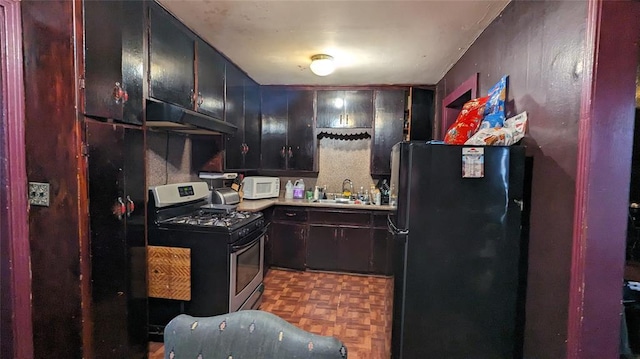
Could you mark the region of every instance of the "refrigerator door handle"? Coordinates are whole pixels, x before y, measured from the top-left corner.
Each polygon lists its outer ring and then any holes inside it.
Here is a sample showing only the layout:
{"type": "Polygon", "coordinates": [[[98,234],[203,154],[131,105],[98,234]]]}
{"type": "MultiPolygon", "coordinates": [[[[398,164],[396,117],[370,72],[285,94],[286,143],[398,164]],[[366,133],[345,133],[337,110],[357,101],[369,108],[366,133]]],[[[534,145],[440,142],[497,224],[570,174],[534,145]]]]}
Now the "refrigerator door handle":
{"type": "Polygon", "coordinates": [[[391,214],[387,214],[388,231],[391,233],[395,235],[404,236],[408,234],[410,230],[406,229],[399,229],[393,222],[391,218],[391,214]]]}
{"type": "Polygon", "coordinates": [[[524,204],[523,200],[520,200],[514,199],[514,202],[518,205],[519,205],[521,211],[525,210],[524,209],[524,204]]]}

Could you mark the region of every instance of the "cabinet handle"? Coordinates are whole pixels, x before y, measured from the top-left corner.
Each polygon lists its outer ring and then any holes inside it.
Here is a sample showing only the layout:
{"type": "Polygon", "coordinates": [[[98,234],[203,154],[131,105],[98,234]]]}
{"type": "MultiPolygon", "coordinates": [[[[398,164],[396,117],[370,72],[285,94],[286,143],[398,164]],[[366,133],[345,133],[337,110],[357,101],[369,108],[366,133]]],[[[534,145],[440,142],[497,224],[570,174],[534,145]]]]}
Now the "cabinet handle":
{"type": "Polygon", "coordinates": [[[288,217],[294,217],[298,214],[294,213],[286,212],[285,215],[288,217]]]}
{"type": "Polygon", "coordinates": [[[128,94],[123,89],[121,86],[120,82],[115,82],[112,95],[116,103],[125,103],[128,98],[128,94]]]}
{"type": "Polygon", "coordinates": [[[285,147],[283,146],[280,151],[280,154],[281,158],[285,158],[285,147]]]}
{"type": "Polygon", "coordinates": [[[288,157],[289,159],[293,158],[293,152],[291,147],[289,147],[288,150],[288,157]]]}
{"type": "Polygon", "coordinates": [[[246,143],[244,144],[245,148],[245,154],[249,152],[250,149],[248,145],[246,143]]]}
{"type": "Polygon", "coordinates": [[[349,126],[347,125],[349,125],[349,121],[348,114],[346,116],[345,125],[349,126]]]}
{"type": "Polygon", "coordinates": [[[129,195],[127,195],[126,198],[127,202],[126,209],[126,214],[129,218],[135,209],[135,204],[131,199],[129,195]]]}
{"type": "Polygon", "coordinates": [[[116,218],[121,221],[126,211],[126,207],[124,202],[123,201],[122,197],[118,197],[116,201],[112,207],[112,212],[116,218]]]}
{"type": "Polygon", "coordinates": [[[339,115],[339,125],[342,125],[343,119],[343,115],[339,115]]]}
{"type": "Polygon", "coordinates": [[[190,104],[193,105],[196,101],[196,95],[194,90],[192,89],[191,88],[189,96],[190,104]]]}
{"type": "Polygon", "coordinates": [[[200,108],[204,101],[204,99],[201,92],[198,92],[197,100],[197,104],[198,108],[199,106],[200,108]]]}

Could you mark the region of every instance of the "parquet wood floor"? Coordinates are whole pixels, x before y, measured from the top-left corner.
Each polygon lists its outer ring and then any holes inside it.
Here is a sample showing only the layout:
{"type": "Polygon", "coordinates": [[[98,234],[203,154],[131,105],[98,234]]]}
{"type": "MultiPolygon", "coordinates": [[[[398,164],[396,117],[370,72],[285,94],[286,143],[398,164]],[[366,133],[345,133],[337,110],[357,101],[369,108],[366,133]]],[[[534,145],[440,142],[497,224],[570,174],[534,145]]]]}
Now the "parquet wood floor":
{"type": "MultiPolygon", "coordinates": [[[[348,349],[348,359],[388,359],[390,355],[390,347],[393,283],[392,278],[335,273],[315,272],[303,272],[273,269],[268,270],[264,280],[265,288],[261,309],[275,314],[300,328],[316,334],[335,336],[345,343],[348,349]]],[[[162,343],[150,343],[150,359],[163,359],[162,343]]]]}

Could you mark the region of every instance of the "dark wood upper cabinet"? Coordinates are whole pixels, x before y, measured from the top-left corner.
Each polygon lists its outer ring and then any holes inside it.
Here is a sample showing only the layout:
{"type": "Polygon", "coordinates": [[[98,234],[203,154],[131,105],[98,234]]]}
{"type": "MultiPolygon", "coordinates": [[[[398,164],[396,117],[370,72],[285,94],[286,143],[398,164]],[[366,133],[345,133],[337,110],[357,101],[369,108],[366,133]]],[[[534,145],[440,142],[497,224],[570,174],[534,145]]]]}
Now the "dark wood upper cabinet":
{"type": "Polygon", "coordinates": [[[261,119],[260,115],[261,109],[260,104],[261,100],[260,95],[260,86],[254,81],[249,79],[245,79],[245,114],[244,137],[244,141],[246,145],[246,149],[244,161],[244,169],[257,169],[260,167],[261,155],[261,119]]]}
{"type": "Polygon", "coordinates": [[[403,139],[403,127],[406,104],[406,92],[403,88],[396,90],[375,90],[375,105],[374,128],[371,159],[371,174],[374,176],[390,176],[390,158],[392,146],[403,139]]]}
{"type": "Polygon", "coordinates": [[[225,147],[225,158],[226,162],[225,169],[239,169],[243,167],[244,147],[244,134],[245,130],[244,125],[244,79],[242,71],[232,64],[228,64],[226,68],[226,90],[225,113],[225,121],[237,126],[237,132],[232,136],[227,136],[225,147]]]}
{"type": "Polygon", "coordinates": [[[435,113],[434,106],[434,90],[425,88],[412,87],[410,99],[411,99],[410,107],[410,117],[409,121],[410,125],[409,131],[405,135],[407,140],[415,140],[428,141],[434,139],[433,133],[435,113]]]}
{"type": "Polygon", "coordinates": [[[372,126],[373,112],[373,90],[317,90],[317,127],[322,128],[369,128],[372,126]]]}
{"type": "Polygon", "coordinates": [[[84,112],[87,116],[114,120],[132,124],[142,124],[143,88],[143,72],[141,68],[143,62],[144,20],[144,3],[129,1],[83,1],[84,12],[85,50],[84,54],[85,64],[84,85],[85,103],[84,112]]]}
{"type": "Polygon", "coordinates": [[[197,89],[198,93],[196,103],[196,108],[198,112],[204,113],[221,120],[224,118],[225,74],[225,65],[226,61],[223,56],[212,47],[200,39],[196,40],[197,89]]]}
{"type": "Polygon", "coordinates": [[[227,136],[225,150],[225,170],[244,170],[257,169],[260,165],[260,120],[260,89],[259,85],[233,64],[227,62],[226,83],[225,119],[239,128],[234,136],[227,136]]]}
{"type": "Polygon", "coordinates": [[[150,97],[175,104],[186,108],[193,109],[196,101],[194,81],[195,37],[186,27],[153,2],[150,6],[150,34],[149,39],[150,75],[150,97]]]}
{"type": "Polygon", "coordinates": [[[283,87],[263,87],[261,91],[262,125],[261,135],[262,133],[261,149],[262,157],[261,168],[266,169],[284,170],[286,167],[286,150],[288,114],[287,101],[287,90],[283,87]]]}
{"type": "Polygon", "coordinates": [[[290,90],[287,95],[288,101],[287,153],[287,169],[291,170],[308,171],[313,171],[314,167],[314,162],[315,148],[313,119],[314,115],[314,109],[313,105],[314,97],[314,90],[290,90]]]}
{"type": "Polygon", "coordinates": [[[314,99],[314,90],[287,89],[283,87],[271,86],[262,87],[262,169],[273,170],[314,171],[315,148],[314,129],[313,123],[314,111],[313,103],[314,99]]]}

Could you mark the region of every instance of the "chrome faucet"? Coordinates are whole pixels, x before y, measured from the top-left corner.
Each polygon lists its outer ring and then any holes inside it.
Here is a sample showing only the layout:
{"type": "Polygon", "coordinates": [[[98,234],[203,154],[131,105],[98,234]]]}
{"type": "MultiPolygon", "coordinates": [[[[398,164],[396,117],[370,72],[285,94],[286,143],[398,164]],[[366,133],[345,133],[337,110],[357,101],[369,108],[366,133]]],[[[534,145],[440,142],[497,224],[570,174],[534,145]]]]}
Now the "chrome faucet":
{"type": "Polygon", "coordinates": [[[351,198],[351,197],[353,193],[353,184],[351,180],[350,179],[346,179],[343,181],[342,188],[342,192],[344,197],[347,198],[351,198]]]}

